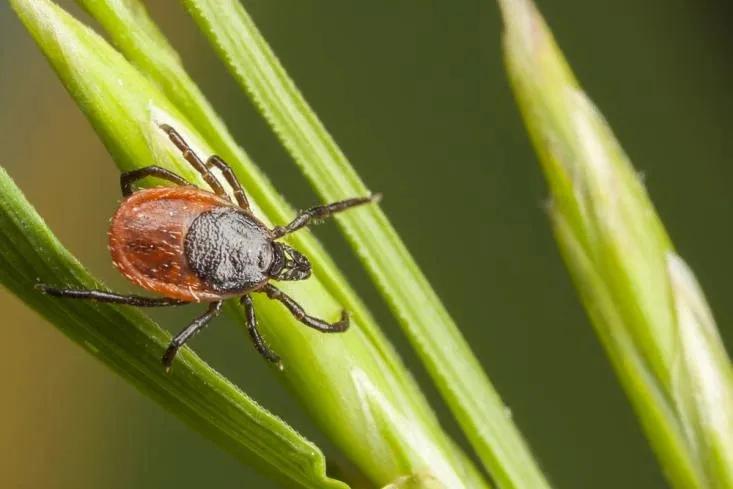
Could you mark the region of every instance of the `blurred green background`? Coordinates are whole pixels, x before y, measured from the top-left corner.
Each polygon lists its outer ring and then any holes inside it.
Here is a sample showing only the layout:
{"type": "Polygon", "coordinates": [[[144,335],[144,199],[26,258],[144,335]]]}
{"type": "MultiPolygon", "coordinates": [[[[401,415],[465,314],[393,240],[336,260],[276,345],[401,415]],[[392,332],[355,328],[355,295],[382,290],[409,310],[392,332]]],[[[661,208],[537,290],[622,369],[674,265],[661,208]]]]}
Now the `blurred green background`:
{"type": "MultiPolygon", "coordinates": [[[[296,82],[371,188],[385,192],[383,205],[486,368],[556,488],[665,488],[660,472],[572,289],[543,214],[545,187],[511,96],[502,66],[498,10],[491,1],[420,2],[416,1],[246,0],[246,6],[296,82]]],[[[730,20],[733,9],[727,0],[537,0],[540,7],[585,88],[602,109],[640,172],[677,246],[701,280],[729,348],[733,341],[733,303],[730,298],[732,197],[733,109],[730,20]]],[[[2,289],[0,296],[3,341],[0,370],[4,372],[0,403],[0,486],[10,488],[271,488],[276,486],[239,464],[124,383],[2,289]]],[[[0,160],[60,238],[96,274],[118,289],[131,290],[113,269],[106,252],[106,226],[118,199],[117,173],[103,147],[5,2],[0,7],[0,160]]],[[[274,137],[232,80],[176,1],[148,2],[150,10],[181,53],[187,66],[244,146],[295,206],[304,208],[317,200],[274,137]]],[[[268,370],[236,325],[221,318],[192,345],[210,362],[265,405],[338,457],[268,370]]],[[[316,231],[348,273],[415,372],[449,431],[466,445],[369,280],[332,224],[316,231]]],[[[180,329],[193,311],[155,313],[170,330],[180,329]]],[[[59,3],[89,22],[70,1],[59,3]]]]}

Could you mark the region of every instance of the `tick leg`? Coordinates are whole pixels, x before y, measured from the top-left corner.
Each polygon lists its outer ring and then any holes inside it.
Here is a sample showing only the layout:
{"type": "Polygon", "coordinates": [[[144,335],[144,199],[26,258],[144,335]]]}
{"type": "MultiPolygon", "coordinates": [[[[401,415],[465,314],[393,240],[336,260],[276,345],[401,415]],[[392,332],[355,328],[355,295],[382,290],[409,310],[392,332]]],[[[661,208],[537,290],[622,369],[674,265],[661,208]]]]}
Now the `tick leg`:
{"type": "Polygon", "coordinates": [[[224,302],[218,301],[210,303],[207,312],[197,318],[189,325],[175,336],[170,343],[162,358],[162,362],[166,370],[169,371],[173,361],[179,349],[190,339],[204,328],[210,320],[218,315],[224,302]]]}
{"type": "Polygon", "coordinates": [[[156,298],[133,295],[124,295],[112,293],[100,290],[83,290],[54,288],[43,284],[39,284],[35,287],[48,295],[56,297],[76,299],[83,299],[106,303],[122,304],[139,307],[152,307],[175,306],[188,304],[189,302],[168,298],[156,298]]]}
{"type": "Polygon", "coordinates": [[[275,240],[279,238],[298,230],[306,226],[330,217],[334,214],[348,209],[354,207],[372,202],[377,201],[381,198],[381,194],[377,193],[368,197],[354,198],[341,201],[325,205],[316,206],[299,213],[294,220],[284,227],[278,226],[274,227],[272,231],[275,240]]]}
{"type": "Polygon", "coordinates": [[[260,291],[266,293],[269,298],[280,301],[293,315],[296,319],[307,326],[326,333],[337,332],[342,332],[348,329],[349,325],[349,317],[347,312],[343,310],[340,320],[334,323],[329,323],[323,320],[307,315],[301,306],[286,294],[270,284],[266,284],[260,291]]]}
{"type": "Polygon", "coordinates": [[[241,297],[241,303],[244,305],[245,309],[247,324],[247,328],[251,338],[258,352],[269,361],[276,364],[282,368],[280,361],[280,357],[270,349],[260,334],[257,327],[257,321],[254,306],[251,298],[248,294],[241,297]]]}
{"type": "Polygon", "coordinates": [[[123,196],[127,197],[133,193],[133,183],[145,177],[152,176],[166,180],[184,186],[192,185],[191,183],[178,175],[164,168],[157,166],[151,166],[127,172],[121,174],[120,179],[120,183],[123,196]]]}
{"type": "Polygon", "coordinates": [[[160,128],[167,133],[170,139],[173,143],[182,153],[184,159],[200,173],[208,185],[209,185],[216,195],[228,199],[226,192],[221,184],[215,176],[207,167],[204,163],[195,153],[175,129],[166,124],[160,124],[160,128]]]}
{"type": "Polygon", "coordinates": [[[229,165],[217,155],[213,155],[206,161],[206,165],[209,169],[213,166],[219,169],[226,180],[232,188],[234,192],[234,195],[240,207],[246,210],[249,210],[249,204],[245,193],[240,183],[229,165]]]}

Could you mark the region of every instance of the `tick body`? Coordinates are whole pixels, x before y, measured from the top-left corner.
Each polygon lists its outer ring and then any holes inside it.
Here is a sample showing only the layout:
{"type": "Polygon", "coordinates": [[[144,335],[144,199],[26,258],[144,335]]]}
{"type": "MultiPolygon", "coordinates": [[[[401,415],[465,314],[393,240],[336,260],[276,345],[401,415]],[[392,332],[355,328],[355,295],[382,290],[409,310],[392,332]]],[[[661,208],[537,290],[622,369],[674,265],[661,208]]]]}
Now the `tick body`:
{"type": "Polygon", "coordinates": [[[193,187],[153,188],[136,192],[124,200],[113,217],[109,233],[109,247],[114,264],[123,275],[141,287],[165,296],[189,302],[211,301],[241,295],[259,288],[267,282],[275,253],[271,232],[254,216],[212,193],[193,187]]]}
{"type": "Polygon", "coordinates": [[[209,303],[208,310],[173,338],[163,357],[164,367],[170,368],[178,349],[218,314],[225,299],[239,297],[245,308],[248,330],[256,348],[268,360],[279,364],[280,359],[265,343],[258,331],[251,293],[265,293],[269,298],[280,301],[302,323],[323,332],[341,332],[348,328],[348,315],[344,311],[339,321],[332,323],[309,316],[296,302],[271,284],[270,280],[303,280],[311,275],[311,266],[307,258],[296,250],[276,240],[308,225],[315,219],[322,220],[337,212],[375,200],[379,195],[352,199],[312,208],[300,213],[291,223],[270,229],[251,212],[245,193],[228,165],[216,155],[204,162],[194,153],[179,134],[171,126],[161,125],[186,160],[200,173],[211,188],[212,192],[195,187],[181,177],[161,167],[152,166],[121,174],[121,185],[124,198],[112,219],[109,234],[109,248],[115,267],[130,281],[163,297],[150,297],[116,294],[98,290],[77,290],[38,286],[47,294],[66,298],[85,299],[144,307],[171,306],[202,302],[209,303]],[[150,175],[170,181],[177,186],[135,190],[134,182],[150,175]],[[212,172],[211,168],[218,168],[233,190],[236,202],[232,202],[221,184],[212,172]]]}

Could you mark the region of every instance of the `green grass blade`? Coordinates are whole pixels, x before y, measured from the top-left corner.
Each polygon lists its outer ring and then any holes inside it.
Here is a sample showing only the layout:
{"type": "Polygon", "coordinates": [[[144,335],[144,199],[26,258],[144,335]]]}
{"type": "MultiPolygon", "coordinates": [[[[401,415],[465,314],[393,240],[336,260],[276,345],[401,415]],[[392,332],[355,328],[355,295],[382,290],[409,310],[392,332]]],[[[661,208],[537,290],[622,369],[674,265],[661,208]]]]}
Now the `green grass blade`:
{"type": "MultiPolygon", "coordinates": [[[[376,485],[386,485],[403,476],[423,473],[448,487],[488,487],[479,474],[441,429],[421,394],[387,345],[356,317],[348,334],[324,335],[301,326],[281,305],[256,294],[255,301],[263,334],[271,345],[284,358],[285,371],[272,371],[291,388],[326,433],[376,485]]],[[[12,3],[67,88],[92,123],[119,167],[126,170],[157,164],[173,170],[200,185],[200,178],[191,171],[156,124],[165,122],[179,130],[198,154],[212,155],[211,142],[202,137],[197,125],[171,102],[165,94],[102,39],[47,0],[13,0],[12,3]]],[[[342,304],[316,276],[300,283],[281,284],[281,288],[303,305],[312,314],[329,319],[338,317],[342,304]]],[[[268,215],[259,212],[263,206],[255,199],[253,203],[256,211],[267,220],[268,215]]],[[[313,263],[324,263],[328,258],[311,256],[313,263]]],[[[235,314],[241,315],[241,309],[233,307],[235,314]]]]}
{"type": "MultiPolygon", "coordinates": [[[[358,214],[342,215],[338,219],[345,233],[382,292],[479,456],[502,487],[547,487],[546,483],[515,427],[505,413],[505,408],[460,332],[382,211],[375,206],[358,214]]],[[[313,186],[325,201],[331,201],[350,196],[368,194],[368,190],[297,89],[238,1],[184,0],[191,13],[237,79],[253,99],[313,186]]]]}
{"type": "Polygon", "coordinates": [[[550,213],[558,243],[599,336],[673,488],[733,489],[733,371],[703,294],[690,270],[676,253],[639,178],[605,120],[581,90],[539,12],[530,0],[499,0],[505,23],[504,45],[507,67],[516,97],[550,187],[552,198],[550,213]]]}
{"type": "Polygon", "coordinates": [[[4,170],[0,169],[0,283],[56,326],[66,335],[154,400],[239,459],[272,475],[289,487],[318,489],[325,488],[347,488],[344,484],[325,477],[325,460],[318,449],[281,420],[257,404],[190,351],[183,351],[175,369],[168,376],[161,367],[160,358],[171,337],[146,316],[133,309],[81,301],[63,301],[44,295],[34,288],[35,283],[42,283],[94,288],[100,286],[56,239],[4,170]]]}

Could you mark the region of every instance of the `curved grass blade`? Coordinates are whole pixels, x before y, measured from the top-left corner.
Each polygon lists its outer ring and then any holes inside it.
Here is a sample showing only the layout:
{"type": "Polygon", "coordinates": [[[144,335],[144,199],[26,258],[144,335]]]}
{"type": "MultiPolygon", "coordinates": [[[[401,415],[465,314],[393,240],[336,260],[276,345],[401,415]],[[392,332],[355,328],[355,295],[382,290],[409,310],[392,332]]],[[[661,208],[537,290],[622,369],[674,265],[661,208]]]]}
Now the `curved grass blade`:
{"type": "Polygon", "coordinates": [[[692,273],[677,254],[641,182],[605,120],[579,86],[539,12],[530,0],[499,0],[505,23],[504,45],[507,68],[515,94],[553,196],[550,214],[558,243],[585,306],[671,485],[676,488],[733,489],[733,370],[704,297],[692,273]]]}
{"type": "Polygon", "coordinates": [[[150,397],[191,426],[245,463],[255,466],[290,487],[317,489],[347,489],[347,485],[325,477],[325,460],[317,447],[305,439],[283,421],[257,404],[190,351],[182,351],[180,360],[171,374],[166,374],[160,363],[160,358],[170,339],[169,335],[150,319],[135,309],[81,301],[63,301],[43,294],[34,288],[35,283],[62,284],[72,287],[95,288],[101,286],[58,241],[12,181],[4,169],[0,169],[0,282],[70,338],[150,397]]]}
{"type": "MultiPolygon", "coordinates": [[[[447,487],[486,487],[486,483],[461,452],[442,431],[419,391],[396,359],[386,361],[383,353],[390,350],[377,343],[374,336],[356,320],[347,334],[325,335],[303,327],[280,305],[257,294],[255,300],[264,336],[285,361],[285,371],[276,373],[294,392],[327,434],[376,485],[387,484],[404,475],[427,470],[447,487]]],[[[47,0],[13,0],[13,4],[68,89],[92,123],[120,168],[127,170],[155,163],[175,171],[200,185],[200,180],[183,162],[181,156],[158,128],[162,122],[175,127],[200,155],[212,154],[210,143],[201,137],[193,124],[147,79],[102,39],[47,0]]],[[[342,306],[316,277],[300,283],[282,284],[282,288],[313,314],[328,319],[338,317],[342,306]]],[[[237,307],[232,307],[237,315],[243,312],[237,307]]],[[[256,213],[261,209],[254,201],[256,213]]]]}
{"type": "MultiPolygon", "coordinates": [[[[369,271],[456,418],[482,461],[501,487],[549,487],[490,382],[459,330],[382,211],[376,206],[337,218],[348,239],[369,271]]],[[[295,86],[240,3],[233,0],[183,0],[185,4],[222,59],[256,104],[319,195],[326,201],[368,193],[367,188],[295,86]]]]}

